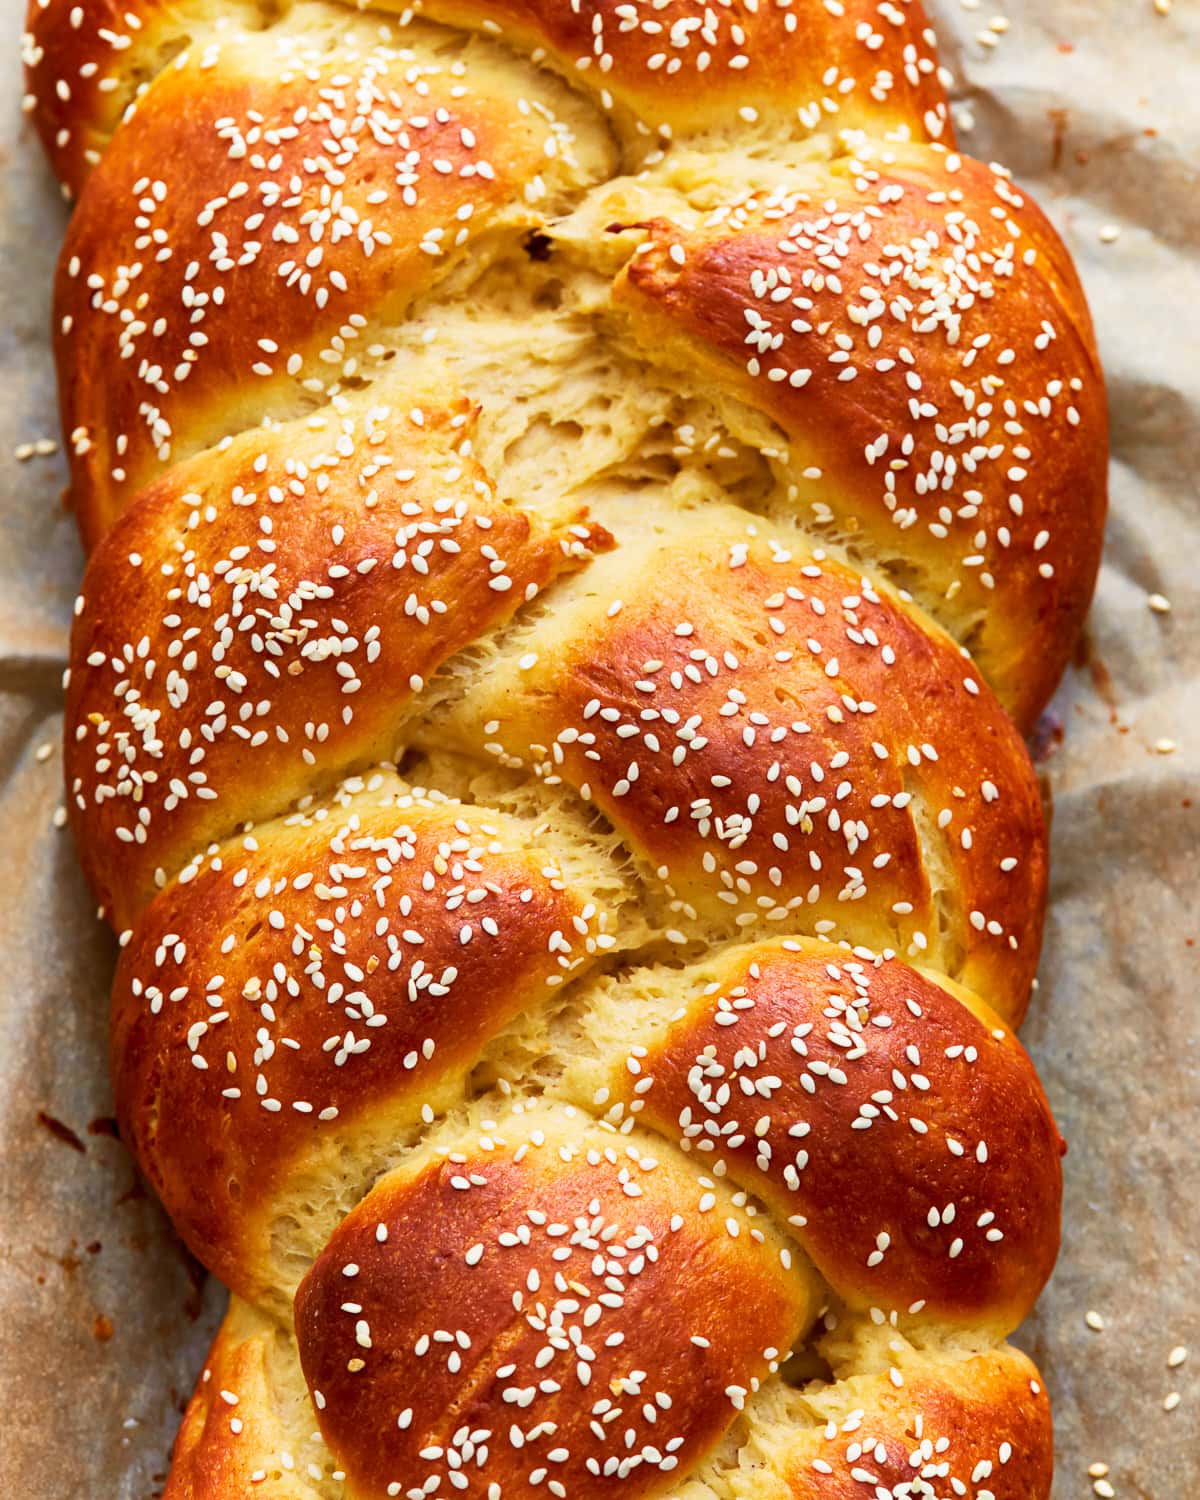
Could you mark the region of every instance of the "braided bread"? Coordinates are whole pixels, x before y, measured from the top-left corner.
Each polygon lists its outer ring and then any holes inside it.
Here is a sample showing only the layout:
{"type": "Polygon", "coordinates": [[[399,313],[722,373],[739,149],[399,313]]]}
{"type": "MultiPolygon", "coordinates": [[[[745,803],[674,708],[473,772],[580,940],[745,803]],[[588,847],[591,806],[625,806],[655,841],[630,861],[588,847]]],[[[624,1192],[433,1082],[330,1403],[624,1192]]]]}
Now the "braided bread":
{"type": "Polygon", "coordinates": [[[1045,1500],[1053,1464],[1048,1399],[1028,1358],[1004,1342],[1038,1297],[1058,1250],[1062,1145],[1031,1063],[1015,1038],[1039,957],[1047,833],[1023,738],[1062,673],[1095,581],[1105,506],[1106,404],[1088,313],[1068,255],[1039,211],[1001,169],[958,154],[931,30],[917,0],[380,0],[32,0],[25,52],[31,113],[74,208],[57,275],[55,337],[74,506],[90,557],[72,634],[64,735],[69,812],[90,886],[121,941],[112,1008],[112,1068],[122,1133],[189,1247],[234,1294],[176,1443],[169,1500],[468,1497],[1045,1500]]]}

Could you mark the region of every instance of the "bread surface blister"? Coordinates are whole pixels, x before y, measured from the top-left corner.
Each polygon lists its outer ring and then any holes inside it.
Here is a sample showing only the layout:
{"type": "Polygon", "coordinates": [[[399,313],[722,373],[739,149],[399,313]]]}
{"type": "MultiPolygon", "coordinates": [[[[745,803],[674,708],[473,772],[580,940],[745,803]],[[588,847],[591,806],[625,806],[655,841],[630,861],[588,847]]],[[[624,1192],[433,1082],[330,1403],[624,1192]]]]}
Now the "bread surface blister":
{"type": "Polygon", "coordinates": [[[73,628],[65,748],[69,813],[91,888],[119,938],[111,1060],[122,1133],[190,1248],[234,1293],[176,1442],[168,1500],[591,1497],[697,1500],[1046,1500],[1053,1463],[1048,1399],[1033,1364],[1005,1340],[1033,1305],[1058,1251],[1062,1142],[1016,1033],[1037,967],[1046,890],[1046,819],[1024,741],[1067,662],[1096,577],[1105,505],[1105,396],[1087,309],[1067,251],[1009,174],[958,151],[930,24],[915,0],[447,0],[355,7],[330,0],[31,0],[25,50],[31,112],[74,208],[57,273],[54,331],[74,506],[90,557],[73,628]]]}

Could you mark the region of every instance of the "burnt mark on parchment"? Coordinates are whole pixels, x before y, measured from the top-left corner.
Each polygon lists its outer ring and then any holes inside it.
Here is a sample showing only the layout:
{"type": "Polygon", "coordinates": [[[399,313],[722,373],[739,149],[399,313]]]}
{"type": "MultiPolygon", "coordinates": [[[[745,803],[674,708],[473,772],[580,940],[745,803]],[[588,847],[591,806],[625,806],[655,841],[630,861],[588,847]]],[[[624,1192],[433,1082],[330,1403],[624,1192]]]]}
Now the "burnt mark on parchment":
{"type": "Polygon", "coordinates": [[[55,1116],[40,1109],[36,1116],[37,1121],[52,1137],[81,1154],[86,1154],[86,1145],[79,1135],[69,1126],[55,1116]]]}

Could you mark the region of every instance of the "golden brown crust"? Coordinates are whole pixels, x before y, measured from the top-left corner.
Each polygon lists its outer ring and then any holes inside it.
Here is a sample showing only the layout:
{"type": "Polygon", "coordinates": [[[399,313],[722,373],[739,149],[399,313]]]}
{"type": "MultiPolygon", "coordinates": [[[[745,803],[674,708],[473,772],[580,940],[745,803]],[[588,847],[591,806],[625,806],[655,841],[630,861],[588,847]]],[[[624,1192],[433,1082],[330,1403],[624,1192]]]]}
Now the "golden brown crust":
{"type": "Polygon", "coordinates": [[[262,420],[264,414],[295,415],[355,377],[369,320],[397,318],[501,209],[514,222],[537,222],[537,205],[577,172],[553,115],[554,88],[527,79],[536,108],[506,91],[484,60],[466,68],[432,54],[416,61],[395,36],[330,49],[299,34],[224,43],[158,76],[137,105],[136,123],[119,131],[79,201],[64,246],[56,288],[56,343],[63,425],[70,442],[73,500],[86,543],[93,546],[137,490],[166,465],[262,420]],[[149,165],[161,159],[174,165],[161,180],[149,165]]]}
{"type": "MultiPolygon", "coordinates": [[[[676,134],[736,128],[751,136],[759,120],[790,121],[797,135],[817,129],[866,129],[880,137],[895,132],[918,139],[950,139],[949,116],[932,27],[919,0],[837,0],[825,5],[733,0],[571,0],[421,0],[420,13],[454,25],[486,28],[522,50],[543,49],[555,67],[582,87],[592,89],[651,128],[676,134]]],[[[399,0],[386,0],[386,8],[402,9],[399,0]]]]}
{"type": "Polygon", "coordinates": [[[858,1377],[831,1388],[825,1398],[812,1402],[827,1423],[800,1436],[787,1452],[783,1465],[792,1500],[863,1500],[864,1496],[970,1495],[1001,1500],[1049,1500],[1053,1470],[1053,1446],[1049,1403],[1034,1365],[1016,1350],[1006,1347],[961,1360],[907,1360],[894,1376],[858,1377]]]}
{"type": "Polygon", "coordinates": [[[143,65],[180,33],[172,23],[180,7],[168,0],[64,0],[29,0],[22,51],[28,104],[32,119],[60,182],[71,196],[78,193],[115,129],[136,88],[143,65]]]}
{"type": "MultiPolygon", "coordinates": [[[[703,1476],[716,1476],[736,1500],[859,1500],[877,1484],[890,1500],[930,1495],[1001,1500],[1049,1500],[1053,1468],[1049,1403],[1036,1367],[1011,1345],[973,1354],[919,1352],[904,1344],[885,1354],[886,1370],[875,1354],[872,1372],[805,1386],[786,1397],[787,1423],[751,1396],[746,1417],[766,1424],[757,1441],[723,1456],[703,1476]]],[[[254,1495],[276,1500],[311,1500],[315,1492],[303,1482],[310,1470],[289,1454],[280,1405],[296,1379],[293,1344],[234,1298],[190,1405],[164,1500],[225,1500],[249,1481],[254,1495]],[[238,1398],[232,1409],[221,1392],[238,1398]],[[281,1450],[293,1465],[284,1469],[281,1450]]],[[[312,1477],[336,1469],[325,1449],[310,1450],[306,1457],[316,1461],[312,1477]]],[[[481,1479],[478,1467],[457,1470],[469,1482],[481,1479]]]]}
{"type": "Polygon", "coordinates": [[[835,1290],[852,1305],[1007,1333],[1028,1313],[1051,1271],[1058,1248],[1063,1147],[1031,1062],[1011,1033],[977,1000],[972,1009],[928,977],[895,960],[873,967],[830,945],[791,939],[734,950],[685,974],[674,1023],[649,1035],[634,1003],[619,1014],[627,1026],[628,1056],[614,1059],[603,1089],[584,1101],[663,1132],[709,1170],[721,1172],[762,1199],[791,1231],[835,1290]]]}
{"type": "Polygon", "coordinates": [[[1041,212],[999,172],[969,158],[918,146],[889,148],[862,143],[853,156],[794,171],[784,187],[729,207],[692,234],[661,222],[616,288],[640,337],[661,351],[664,340],[691,369],[698,361],[740,398],[770,414],[788,436],[797,509],[830,513],[838,529],[875,556],[896,561],[902,582],[967,640],[1005,705],[1026,729],[1046,703],[1066,663],[1095,585],[1106,504],[1106,413],[1104,389],[1086,302],[1066,252],[1041,212]]]}
{"type": "Polygon", "coordinates": [[[503,621],[565,567],[574,566],[597,533],[578,525],[554,526],[495,499],[488,478],[470,455],[470,415],[465,405],[405,387],[277,431],[245,433],[225,450],[174,467],[123,516],[91,558],[73,628],[65,764],[71,820],[92,890],[116,928],[123,929],[162,881],[207,844],[358,767],[386,759],[424,683],[445,659],[503,621]]]}
{"type": "MultiPolygon", "coordinates": [[[[592,887],[569,883],[531,825],[485,809],[409,794],[394,776],[309,818],[266,825],[250,840],[227,845],[187,884],[174,883],[151,904],[121,955],[113,993],[112,1075],[123,1135],[195,1255],[237,1292],[260,1301],[272,1296],[286,1250],[271,1243],[292,1184],[321,1173],[369,1176],[369,1158],[391,1132],[395,1143],[460,1095],[484,1044],[521,1011],[537,1012],[567,977],[613,945],[611,912],[596,904],[592,887]]],[[[315,1224],[321,1210],[310,1201],[304,1211],[315,1224]]]]}
{"type": "Polygon", "coordinates": [[[626,558],[619,548],[581,578],[588,600],[576,617],[559,610],[542,633],[520,642],[535,664],[527,670],[493,671],[472,687],[452,719],[430,731],[480,739],[505,761],[577,787],[607,816],[672,894],[681,929],[699,913],[710,929],[743,930],[761,920],[927,960],[983,995],[1010,1021],[1023,1015],[1038,958],[1046,875],[1045,831],[1035,776],[1021,739],[970,663],[922,618],[840,563],[809,551],[803,540],[746,523],[725,526],[714,507],[677,540],[626,558]]]}
{"type": "Polygon", "coordinates": [[[397,1480],[413,1488],[461,1470],[473,1492],[534,1493],[547,1476],[571,1495],[648,1495],[680,1476],[719,1438],[758,1381],[779,1363],[811,1315],[806,1286],[780,1265],[781,1247],[769,1230],[761,1242],[730,1196],[673,1159],[657,1161],[654,1140],[606,1133],[574,1111],[537,1109],[497,1121],[482,1145],[470,1142],[446,1161],[429,1160],[387,1177],[339,1227],[296,1295],[296,1326],[300,1357],[326,1441],[347,1472],[356,1497],[384,1496],[397,1480]],[[739,1316],[730,1318],[726,1298],[738,1287],[739,1316]]]}
{"type": "MultiPolygon", "coordinates": [[[[398,0],[385,0],[373,8],[475,30],[544,59],[572,84],[653,131],[682,134],[735,128],[752,136],[759,122],[789,125],[795,134],[850,129],[881,138],[952,141],[952,130],[935,35],[920,0],[838,0],[822,6],[679,0],[655,3],[595,0],[563,5],[554,0],[427,0],[411,8],[398,0]]],[[[271,12],[246,0],[224,5],[220,14],[198,0],[30,0],[22,55],[32,118],[59,178],[71,193],[78,194],[131,101],[181,47],[271,25],[271,12]]]]}

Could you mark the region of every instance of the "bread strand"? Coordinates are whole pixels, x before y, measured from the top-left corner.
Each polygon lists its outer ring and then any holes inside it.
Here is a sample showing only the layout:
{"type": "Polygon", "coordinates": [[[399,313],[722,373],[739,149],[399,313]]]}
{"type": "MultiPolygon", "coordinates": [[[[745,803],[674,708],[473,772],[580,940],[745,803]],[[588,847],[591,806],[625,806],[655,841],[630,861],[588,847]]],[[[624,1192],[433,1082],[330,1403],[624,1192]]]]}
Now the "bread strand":
{"type": "MultiPolygon", "coordinates": [[[[302,121],[336,154],[360,67],[355,122],[387,156],[408,143],[385,79],[406,47],[366,45],[328,5],[252,10],[267,36],[252,43],[219,36],[204,8],[146,4],[121,18],[33,6],[27,43],[36,117],[61,173],[74,188],[101,164],[74,218],[58,297],[74,488],[86,536],[96,541],[157,468],[274,413],[263,431],[166,470],[97,547],[76,626],[68,712],[73,809],[90,880],[123,934],[113,1033],[123,1130],[192,1246],[236,1288],[283,1315],[304,1270],[298,1351],[334,1461],[309,1437],[309,1405],[282,1325],[235,1298],[177,1445],[170,1494],[324,1492],[332,1462],[346,1470],[331,1492],[1044,1495],[1051,1454],[1044,1395],[1022,1355],[994,1346],[1026,1311],[1053,1262],[1060,1143],[1024,1053],[958,973],[1019,1019],[1035,958],[1045,869],[1032,777],[1021,748],[969,664],[923,614],[846,565],[861,518],[871,560],[973,642],[1025,722],[1048,693],[1087,599],[1103,507],[1103,415],[1085,308],[1064,253],[1037,214],[993,171],[904,143],[949,134],[928,37],[916,8],[658,16],[630,7],[503,13],[505,44],[573,73],[586,99],[599,74],[619,155],[641,172],[589,190],[614,147],[575,148],[588,117],[577,97],[474,42],[486,107],[465,127],[445,107],[420,118],[457,132],[463,156],[494,123],[504,169],[463,195],[453,221],[486,227],[431,273],[453,198],[409,174],[409,237],[366,229],[383,277],[267,266],[220,234],[217,277],[258,268],[257,318],[212,318],[164,406],[138,404],[156,452],[122,429],[131,399],[111,373],[114,346],[143,385],[161,381],[143,337],[171,336],[149,313],[182,287],[193,330],[213,306],[194,259],[182,283],[172,234],[210,228],[242,193],[174,210],[169,182],[141,178],[155,138],[175,140],[195,98],[220,98],[224,72],[249,103],[214,126],[224,153],[278,173],[302,121]],[[915,454],[916,495],[957,495],[928,527],[937,542],[985,520],[981,555],[1013,538],[994,530],[996,467],[1010,518],[1032,510],[1043,597],[1031,608],[1028,568],[1011,585],[986,557],[946,559],[902,549],[872,522],[868,492],[843,456],[878,422],[866,465],[910,428],[882,496],[890,528],[908,539],[923,507],[896,505],[915,454]],[[973,385],[931,357],[972,335],[963,368],[988,361],[969,312],[1038,261],[1017,314],[987,319],[1007,345],[973,385]],[[985,443],[992,410],[1025,337],[1068,344],[1050,379],[998,400],[1008,442],[985,443]],[[986,202],[1032,256],[989,241],[968,209],[901,232],[892,205],[986,202]],[[462,1309],[430,1412],[391,1410],[436,1383],[411,1319],[462,1309]],[[905,406],[870,411],[825,381],[907,366],[905,406]],[[896,138],[833,159],[794,141],[825,119],[896,138]],[[872,340],[884,291],[847,298],[843,275],[898,282],[889,312],[927,342],[872,340]],[[536,146],[503,108],[505,68],[562,173],[527,175],[536,146]],[[799,828],[815,875],[832,859],[887,854],[799,892],[787,830],[799,828]],[[306,685],[236,714],[218,701],[253,689],[259,662],[306,685]],[[400,740],[409,771],[459,799],[413,788],[386,770],[336,781],[400,740]],[[149,78],[186,36],[210,30],[202,72],[149,78]],[[808,1356],[788,1357],[815,1317],[833,1384],[806,1387],[808,1356]],[[274,277],[312,300],[315,325],[266,304],[274,277]],[[803,736],[808,784],[757,748],[803,736]],[[903,64],[847,89],[857,47],[903,64]],[[274,136],[266,98],[316,95],[274,136]],[[390,551],[407,631],[386,633],[398,590],[371,584],[390,551]],[[303,769],[247,753],[304,736],[303,769]],[[620,442],[633,380],[653,413],[620,442]],[[976,576],[1005,609],[953,606],[976,576]],[[799,1082],[759,1070],[785,1038],[799,1082]],[[343,322],[336,295],[363,296],[376,321],[343,322]],[[576,443],[518,410],[538,396],[576,443]],[[386,329],[406,369],[355,340],[386,329]],[[858,368],[852,325],[882,352],[871,372],[858,368]],[[322,1041],[324,1000],[354,1024],[322,1041]],[[1064,558],[1042,520],[1078,527],[1064,558]],[[114,226],[138,197],[132,251],[114,226]],[[221,842],[300,797],[300,811],[221,842]],[[820,936],[763,940],[760,921],[820,936]],[[332,56],[303,55],[303,36],[333,38],[332,56]],[[716,1316],[727,1284],[739,1287],[738,1316],[716,1316]],[[942,427],[948,391],[973,415],[942,427]],[[757,822],[773,833],[774,865],[754,845],[757,822]],[[277,370],[280,329],[302,333],[277,370]],[[100,155],[129,101],[142,92],[110,151],[100,155]],[[879,776],[861,808],[856,768],[879,776]],[[803,502],[816,536],[788,524],[803,502]],[[788,222],[790,238],[767,242],[765,226],[788,222]]],[[[419,93],[438,33],[401,21],[417,46],[402,60],[419,93]]],[[[328,157],[298,156],[330,215],[328,157]]],[[[369,151],[347,151],[335,175],[375,182],[369,151]]],[[[485,21],[470,6],[427,12],[473,30],[485,21]]]]}

